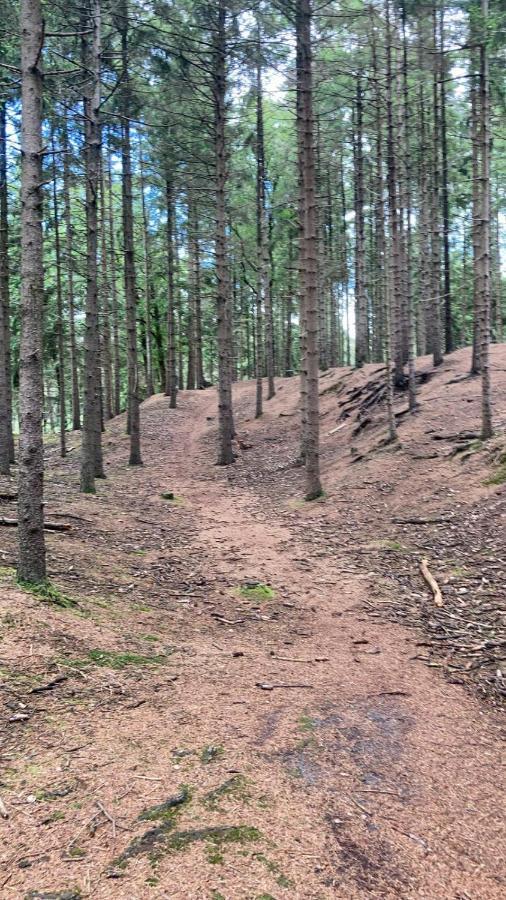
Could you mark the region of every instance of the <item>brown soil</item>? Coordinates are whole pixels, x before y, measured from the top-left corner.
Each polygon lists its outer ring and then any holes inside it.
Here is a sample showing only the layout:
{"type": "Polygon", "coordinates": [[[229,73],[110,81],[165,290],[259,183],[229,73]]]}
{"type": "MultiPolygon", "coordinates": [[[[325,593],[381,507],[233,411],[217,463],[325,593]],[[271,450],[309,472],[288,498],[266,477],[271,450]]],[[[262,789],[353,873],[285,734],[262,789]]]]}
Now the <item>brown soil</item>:
{"type": "MultiPolygon", "coordinates": [[[[281,380],[261,422],[251,421],[255,385],[244,383],[234,387],[241,445],[234,467],[215,467],[216,392],[182,393],[176,412],[162,396],[143,403],[144,468],[128,470],[123,419],[110,424],[104,441],[108,476],[93,498],[78,495],[78,448],[64,461],[48,446],[47,517],[73,523],[70,533],[47,534],[51,580],[78,605],[64,609],[17,588],[8,567],[14,564],[15,531],[0,529],[0,690],[3,701],[1,745],[3,767],[0,794],[9,817],[1,820],[0,897],[58,897],[265,900],[385,897],[484,900],[505,895],[503,763],[499,707],[504,694],[505,622],[505,488],[500,476],[505,444],[506,346],[492,351],[497,436],[485,448],[467,435],[479,427],[479,381],[465,378],[470,353],[459,350],[436,373],[421,359],[420,412],[404,416],[405,396],[396,399],[401,448],[382,446],[385,430],[379,366],[331,371],[322,378],[322,469],[327,494],[324,502],[301,503],[303,472],[294,464],[297,451],[297,379],[281,380]],[[418,571],[423,555],[443,589],[444,606],[437,609],[418,571]],[[255,582],[271,587],[273,595],[250,588],[255,582]]],[[[12,516],[12,504],[4,500],[0,514],[12,516]]]]}

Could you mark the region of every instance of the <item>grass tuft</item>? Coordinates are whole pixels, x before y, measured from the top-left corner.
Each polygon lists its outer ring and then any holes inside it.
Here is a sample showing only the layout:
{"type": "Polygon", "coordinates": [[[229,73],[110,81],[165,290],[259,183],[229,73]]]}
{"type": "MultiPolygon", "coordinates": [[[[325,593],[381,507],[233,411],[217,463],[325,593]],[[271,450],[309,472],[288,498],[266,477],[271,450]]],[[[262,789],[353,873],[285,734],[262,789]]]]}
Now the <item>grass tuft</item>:
{"type": "Polygon", "coordinates": [[[76,608],[78,604],[74,599],[64,594],[48,580],[35,583],[23,580],[24,579],[18,579],[17,583],[21,589],[31,594],[44,602],[66,609],[76,608]]]}

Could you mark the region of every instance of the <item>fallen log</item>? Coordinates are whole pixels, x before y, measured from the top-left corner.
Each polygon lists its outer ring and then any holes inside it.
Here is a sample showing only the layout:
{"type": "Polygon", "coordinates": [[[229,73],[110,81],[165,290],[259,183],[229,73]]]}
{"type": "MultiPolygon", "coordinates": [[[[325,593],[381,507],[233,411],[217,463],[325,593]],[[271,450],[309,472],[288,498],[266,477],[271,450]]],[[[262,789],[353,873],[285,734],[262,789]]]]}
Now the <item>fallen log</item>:
{"type": "Polygon", "coordinates": [[[422,558],[420,566],[420,571],[424,579],[431,589],[433,595],[434,603],[439,607],[443,607],[443,598],[441,590],[437,582],[431,573],[428,567],[428,559],[422,558]]]}
{"type": "MultiPolygon", "coordinates": [[[[60,532],[65,532],[70,531],[72,527],[70,523],[59,523],[46,521],[44,524],[44,529],[49,531],[60,532]]],[[[18,520],[2,517],[0,517],[0,526],[7,527],[18,527],[18,520]]]]}

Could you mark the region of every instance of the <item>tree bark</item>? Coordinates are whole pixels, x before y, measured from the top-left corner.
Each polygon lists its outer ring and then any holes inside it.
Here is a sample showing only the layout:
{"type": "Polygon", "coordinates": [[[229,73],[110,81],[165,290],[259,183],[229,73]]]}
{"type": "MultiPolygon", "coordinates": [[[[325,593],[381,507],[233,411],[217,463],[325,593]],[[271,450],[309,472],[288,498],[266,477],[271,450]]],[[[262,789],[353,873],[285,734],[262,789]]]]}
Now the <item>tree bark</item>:
{"type": "Polygon", "coordinates": [[[56,314],[57,350],[58,354],[57,373],[59,412],[60,455],[63,459],[66,455],[66,409],[65,386],[65,347],[62,277],[62,261],[57,186],[56,151],[53,131],[52,136],[52,189],[54,232],[56,272],[56,314]]]}
{"type": "Polygon", "coordinates": [[[108,225],[104,171],[104,161],[102,156],[100,163],[100,186],[101,208],[100,228],[101,246],[101,321],[101,365],[104,376],[103,405],[103,417],[108,420],[113,419],[113,387],[111,341],[110,300],[115,271],[114,264],[110,264],[111,260],[108,253],[107,240],[107,229],[108,225]]]}
{"type": "Polygon", "coordinates": [[[70,349],[72,393],[72,430],[81,430],[81,409],[78,364],[78,355],[76,339],[75,315],[74,278],[74,259],[73,236],[74,238],[71,205],[71,193],[70,158],[71,150],[68,135],[67,121],[64,116],[63,125],[63,183],[65,234],[66,280],[66,287],[67,305],[69,316],[69,327],[70,349]]]}
{"type": "Polygon", "coordinates": [[[306,348],[307,420],[305,455],[306,481],[306,500],[313,500],[322,495],[319,459],[319,372],[317,270],[317,252],[318,248],[315,165],[312,62],[311,24],[312,18],[311,0],[296,0],[297,77],[300,96],[300,113],[297,124],[300,130],[303,206],[304,278],[302,288],[304,297],[306,348]]]}
{"type": "Polygon", "coordinates": [[[227,170],[226,141],[226,12],[224,0],[218,0],[217,17],[213,35],[213,79],[216,200],[215,251],[216,259],[218,370],[218,404],[219,432],[218,465],[230,465],[234,460],[232,441],[234,431],[232,407],[231,372],[230,319],[229,307],[230,303],[230,289],[227,253],[226,204],[227,170]]]}
{"type": "Polygon", "coordinates": [[[92,0],[83,11],[83,30],[91,29],[91,39],[86,32],[81,38],[83,63],[88,74],[84,97],[86,191],[86,226],[87,278],[85,324],[84,406],[80,483],[81,492],[95,493],[95,478],[104,477],[102,458],[101,433],[100,341],[98,315],[98,199],[100,168],[100,144],[101,140],[99,116],[100,98],[101,13],[99,0],[92,0]]]}
{"type": "Polygon", "coordinates": [[[149,251],[149,226],[145,193],[144,163],[142,153],[142,147],[139,148],[139,167],[142,220],[143,249],[144,263],[144,293],[145,327],[146,367],[146,391],[148,398],[154,394],[153,371],[152,336],[151,311],[151,271],[149,251]]]}
{"type": "Polygon", "coordinates": [[[18,514],[19,557],[17,571],[19,580],[31,583],[41,583],[46,579],[45,547],[43,525],[43,437],[42,428],[43,406],[43,311],[44,285],[42,213],[43,196],[42,187],[42,112],[43,80],[41,62],[44,34],[40,0],[21,0],[21,82],[22,104],[21,139],[21,307],[20,388],[19,410],[20,416],[18,514]]]}
{"type": "Polygon", "coordinates": [[[116,280],[116,243],[114,223],[114,202],[112,172],[111,164],[109,155],[108,168],[108,216],[109,248],[109,257],[111,264],[111,276],[110,280],[111,292],[112,336],[113,360],[114,387],[113,392],[113,411],[115,416],[119,415],[121,410],[121,368],[118,295],[116,280]]]}
{"type": "Polygon", "coordinates": [[[493,436],[489,353],[490,335],[490,184],[490,162],[491,148],[490,125],[490,92],[488,50],[487,41],[488,13],[489,9],[488,0],[481,0],[482,32],[479,54],[480,61],[479,76],[479,107],[480,189],[481,199],[480,208],[478,269],[480,280],[480,338],[481,394],[481,407],[482,419],[481,436],[485,440],[493,436]]]}
{"type": "Polygon", "coordinates": [[[142,466],[140,439],[140,391],[138,361],[137,326],[137,294],[133,224],[132,170],[130,124],[131,100],[128,35],[129,25],[127,0],[121,0],[120,6],[119,27],[121,43],[122,77],[121,100],[121,150],[122,172],[122,211],[125,295],[127,339],[128,416],[130,443],[129,466],[142,466]]]}
{"type": "Polygon", "coordinates": [[[10,289],[8,219],[7,171],[6,134],[6,102],[1,102],[0,107],[0,474],[9,475],[11,462],[14,462],[14,446],[12,424],[11,362],[10,357],[11,330],[10,325],[10,289]]]}
{"type": "Polygon", "coordinates": [[[448,168],[448,150],[446,104],[446,88],[445,84],[447,73],[444,50],[444,6],[441,5],[439,14],[440,18],[439,25],[440,33],[439,54],[440,92],[440,120],[441,142],[441,182],[443,233],[443,296],[445,331],[445,353],[451,353],[454,348],[452,312],[451,281],[449,234],[450,230],[448,168]]]}
{"type": "Polygon", "coordinates": [[[177,402],[176,348],[175,339],[175,296],[174,273],[174,209],[173,186],[171,178],[167,176],[166,183],[167,234],[167,271],[168,275],[167,284],[167,357],[165,394],[170,397],[169,408],[176,408],[177,402]]]}
{"type": "Polygon", "coordinates": [[[355,352],[355,367],[362,367],[368,360],[368,339],[367,300],[365,278],[365,244],[364,221],[364,172],[363,149],[363,104],[361,80],[358,76],[356,84],[356,101],[355,105],[356,121],[354,149],[355,154],[355,296],[356,337],[355,352]]]}

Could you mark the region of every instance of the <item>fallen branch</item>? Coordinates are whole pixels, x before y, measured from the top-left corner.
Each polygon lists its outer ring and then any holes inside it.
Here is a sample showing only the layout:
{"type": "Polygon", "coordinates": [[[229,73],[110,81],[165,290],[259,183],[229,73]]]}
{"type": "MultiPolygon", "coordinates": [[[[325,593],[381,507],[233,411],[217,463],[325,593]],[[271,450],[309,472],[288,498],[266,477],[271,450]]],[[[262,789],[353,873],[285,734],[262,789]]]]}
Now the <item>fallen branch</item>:
{"type": "Polygon", "coordinates": [[[344,428],[347,423],[348,422],[343,422],[343,423],[334,428],[328,432],[327,431],[327,436],[333,435],[335,433],[344,428]]]}
{"type": "Polygon", "coordinates": [[[450,518],[446,517],[435,517],[431,518],[417,517],[408,517],[404,518],[393,518],[392,521],[395,524],[409,525],[410,524],[417,525],[442,524],[450,522],[450,518]]]}
{"type": "Polygon", "coordinates": [[[443,607],[443,598],[441,590],[437,582],[431,573],[428,567],[428,559],[422,558],[420,566],[420,571],[424,579],[431,589],[433,595],[434,603],[439,607],[443,607]]]}
{"type": "Polygon", "coordinates": [[[106,817],[111,824],[112,828],[112,836],[114,840],[116,837],[116,820],[107,810],[100,801],[96,800],[96,804],[101,813],[106,817]]]}
{"type": "MultiPolygon", "coordinates": [[[[44,523],[44,529],[49,531],[62,532],[66,532],[70,530],[72,526],[68,523],[63,523],[49,522],[49,521],[44,523]]],[[[0,517],[0,526],[9,527],[18,527],[18,520],[2,517],[0,517]]]]}

